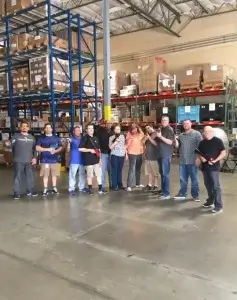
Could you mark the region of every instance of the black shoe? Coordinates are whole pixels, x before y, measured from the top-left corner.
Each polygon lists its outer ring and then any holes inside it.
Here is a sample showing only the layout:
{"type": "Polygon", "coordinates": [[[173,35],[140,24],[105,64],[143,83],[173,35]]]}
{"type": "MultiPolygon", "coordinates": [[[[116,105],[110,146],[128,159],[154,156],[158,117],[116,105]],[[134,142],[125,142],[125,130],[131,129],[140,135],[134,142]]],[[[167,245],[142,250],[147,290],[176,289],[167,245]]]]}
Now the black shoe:
{"type": "Polygon", "coordinates": [[[116,192],[120,190],[119,188],[112,188],[111,190],[112,192],[116,192]]]}
{"type": "Polygon", "coordinates": [[[122,186],[117,189],[121,190],[126,190],[126,188],[122,186]]]}
{"type": "Polygon", "coordinates": [[[149,185],[148,185],[142,189],[144,190],[142,191],[152,191],[153,189],[153,187],[149,185]]]}
{"type": "Polygon", "coordinates": [[[27,196],[35,197],[38,196],[38,193],[34,192],[27,192],[27,196]]]}
{"type": "Polygon", "coordinates": [[[94,195],[94,193],[92,189],[88,189],[87,193],[90,195],[94,195]]]}
{"type": "Polygon", "coordinates": [[[52,194],[59,195],[59,194],[58,190],[55,186],[52,191],[52,194]]]}
{"type": "Polygon", "coordinates": [[[14,200],[19,200],[20,199],[20,195],[19,195],[15,193],[14,192],[13,199],[14,200]]]}
{"type": "Polygon", "coordinates": [[[42,196],[47,196],[49,193],[48,189],[44,189],[43,194],[42,192],[42,196]]]}
{"type": "Polygon", "coordinates": [[[206,202],[201,206],[205,208],[210,208],[214,209],[214,204],[207,201],[208,202],[206,202]]]}

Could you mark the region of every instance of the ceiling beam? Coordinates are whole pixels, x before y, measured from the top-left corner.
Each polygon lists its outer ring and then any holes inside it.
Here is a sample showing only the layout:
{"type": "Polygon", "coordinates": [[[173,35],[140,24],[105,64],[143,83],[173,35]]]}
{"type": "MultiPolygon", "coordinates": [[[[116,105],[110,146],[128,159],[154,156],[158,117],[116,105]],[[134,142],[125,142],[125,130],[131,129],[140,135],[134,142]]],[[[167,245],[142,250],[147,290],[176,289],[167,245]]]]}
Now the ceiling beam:
{"type": "Polygon", "coordinates": [[[181,23],[180,16],[181,18],[181,14],[169,4],[164,0],[159,0],[158,2],[162,4],[171,12],[175,15],[178,22],[181,23]]]}
{"type": "Polygon", "coordinates": [[[169,27],[164,24],[159,20],[154,17],[147,12],[142,9],[133,3],[132,1],[128,0],[122,0],[121,2],[125,3],[126,4],[130,5],[130,9],[132,10],[148,21],[154,25],[159,26],[157,27],[162,27],[167,31],[173,35],[177,37],[180,37],[180,35],[179,35],[169,27]]]}

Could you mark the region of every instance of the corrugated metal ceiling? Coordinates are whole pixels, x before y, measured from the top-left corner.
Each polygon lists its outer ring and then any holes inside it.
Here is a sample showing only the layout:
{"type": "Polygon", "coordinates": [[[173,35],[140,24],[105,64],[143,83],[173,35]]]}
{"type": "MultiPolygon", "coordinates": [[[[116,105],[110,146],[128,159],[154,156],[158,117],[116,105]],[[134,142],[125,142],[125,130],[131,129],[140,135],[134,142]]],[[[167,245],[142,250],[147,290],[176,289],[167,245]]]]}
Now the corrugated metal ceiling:
{"type": "MultiPolygon", "coordinates": [[[[111,35],[116,36],[132,32],[159,27],[162,31],[179,37],[181,32],[193,19],[206,17],[237,10],[237,4],[236,0],[182,0],[108,0],[110,8],[111,35]]],[[[87,20],[94,21],[98,24],[98,38],[103,38],[102,9],[102,0],[62,0],[62,6],[66,8],[71,8],[76,13],[78,13],[87,20]]]]}

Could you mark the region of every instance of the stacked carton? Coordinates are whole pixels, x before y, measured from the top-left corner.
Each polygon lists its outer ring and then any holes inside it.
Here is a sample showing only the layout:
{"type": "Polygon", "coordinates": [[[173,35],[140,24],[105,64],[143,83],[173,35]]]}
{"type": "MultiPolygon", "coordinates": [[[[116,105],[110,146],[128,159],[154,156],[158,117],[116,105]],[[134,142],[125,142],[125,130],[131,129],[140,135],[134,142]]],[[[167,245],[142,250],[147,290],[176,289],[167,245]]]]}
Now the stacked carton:
{"type": "Polygon", "coordinates": [[[176,73],[177,82],[180,84],[181,90],[198,90],[202,88],[202,65],[191,65],[193,66],[189,66],[182,69],[177,72],[176,73]]]}
{"type": "Polygon", "coordinates": [[[6,12],[6,4],[5,0],[1,0],[0,3],[0,17],[4,17],[6,12]]]}
{"type": "Polygon", "coordinates": [[[158,92],[161,93],[170,92],[174,92],[176,88],[176,75],[167,73],[160,73],[158,76],[158,92]]]}
{"type": "Polygon", "coordinates": [[[27,7],[32,5],[33,1],[31,0],[7,0],[6,3],[6,13],[9,14],[15,13],[15,12],[23,9],[27,7]]]}
{"type": "Polygon", "coordinates": [[[8,77],[6,73],[4,72],[5,73],[0,73],[0,94],[7,93],[9,90],[8,81],[8,77]]]}
{"type": "Polygon", "coordinates": [[[126,78],[126,73],[119,71],[111,71],[110,76],[111,81],[110,79],[111,93],[113,95],[118,95],[120,94],[120,90],[124,88],[122,87],[126,85],[126,81],[127,77],[126,78]]]}
{"type": "MultiPolygon", "coordinates": [[[[48,46],[49,44],[49,42],[48,35],[39,35],[37,36],[32,36],[29,38],[28,47],[29,49],[38,48],[42,46],[48,46]]],[[[68,43],[67,41],[55,36],[52,36],[52,39],[53,47],[60,48],[58,49],[68,50],[68,43]]]]}
{"type": "Polygon", "coordinates": [[[13,84],[13,92],[15,93],[19,93],[24,91],[28,91],[30,87],[29,86],[29,69],[23,68],[21,69],[19,69],[12,74],[13,84]]]}
{"type": "Polygon", "coordinates": [[[142,93],[153,93],[158,91],[158,74],[161,73],[166,72],[166,61],[163,59],[159,57],[150,57],[146,58],[143,58],[138,60],[137,65],[138,63],[139,83],[139,92],[142,93]]]}
{"type": "MultiPolygon", "coordinates": [[[[30,85],[32,90],[45,89],[50,89],[50,75],[49,60],[48,56],[40,56],[42,57],[33,58],[29,60],[30,74],[30,85]]],[[[69,86],[69,81],[68,77],[69,71],[69,64],[67,60],[55,59],[54,57],[53,62],[54,84],[54,90],[57,91],[64,92],[68,90],[69,86]]]]}
{"type": "Polygon", "coordinates": [[[231,79],[235,78],[235,70],[231,67],[224,65],[208,64],[204,64],[203,69],[203,87],[204,89],[215,88],[223,88],[225,85],[226,79],[227,77],[231,79]]]}

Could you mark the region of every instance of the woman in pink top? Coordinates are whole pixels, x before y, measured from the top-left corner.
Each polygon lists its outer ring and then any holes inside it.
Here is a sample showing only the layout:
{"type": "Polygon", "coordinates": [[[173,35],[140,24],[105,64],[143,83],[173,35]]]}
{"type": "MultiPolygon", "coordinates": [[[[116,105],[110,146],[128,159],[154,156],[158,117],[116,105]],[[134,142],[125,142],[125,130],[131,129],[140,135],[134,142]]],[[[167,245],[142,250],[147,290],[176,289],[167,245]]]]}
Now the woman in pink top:
{"type": "Polygon", "coordinates": [[[129,168],[127,182],[127,190],[130,191],[133,185],[134,178],[135,176],[136,183],[136,187],[143,187],[140,183],[140,178],[142,162],[143,152],[144,154],[144,148],[143,139],[144,135],[141,129],[136,124],[132,124],[132,125],[126,137],[127,152],[129,161],[129,168]]]}

